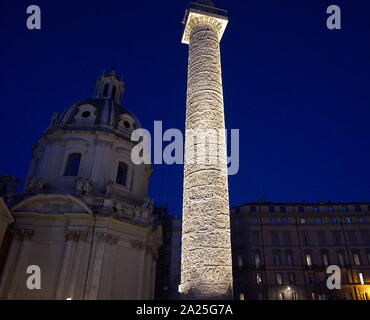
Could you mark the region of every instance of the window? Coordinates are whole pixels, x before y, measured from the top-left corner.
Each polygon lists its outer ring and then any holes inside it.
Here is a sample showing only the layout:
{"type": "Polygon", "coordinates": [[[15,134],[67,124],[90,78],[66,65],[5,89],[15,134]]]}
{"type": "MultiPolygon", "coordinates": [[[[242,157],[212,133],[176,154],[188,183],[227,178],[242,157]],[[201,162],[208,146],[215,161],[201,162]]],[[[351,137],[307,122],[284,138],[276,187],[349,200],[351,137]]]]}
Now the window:
{"type": "Polygon", "coordinates": [[[320,218],[315,218],[315,223],[317,224],[321,224],[322,223],[322,219],[320,218]]]}
{"type": "Polygon", "coordinates": [[[370,264],[370,251],[367,251],[367,254],[368,264],[370,264]]]}
{"type": "Polygon", "coordinates": [[[116,86],[113,86],[112,91],[111,97],[114,99],[116,94],[116,89],[117,91],[116,86]]]}
{"type": "Polygon", "coordinates": [[[131,127],[131,125],[129,121],[125,120],[124,122],[123,120],[123,124],[126,129],[130,129],[131,127]]]}
{"type": "Polygon", "coordinates": [[[251,223],[254,224],[258,224],[258,218],[254,217],[251,218],[251,223]]]}
{"type": "Polygon", "coordinates": [[[300,221],[301,224],[306,224],[307,223],[307,219],[305,218],[301,218],[300,221]]]}
{"type": "Polygon", "coordinates": [[[344,221],[346,224],[350,224],[351,222],[351,218],[350,217],[346,217],[345,216],[344,221]]]}
{"type": "Polygon", "coordinates": [[[298,207],[298,212],[300,213],[304,213],[304,207],[300,206],[302,207],[298,207]]]}
{"type": "Polygon", "coordinates": [[[254,212],[253,213],[257,212],[257,208],[255,207],[250,207],[250,212],[254,212]]]}
{"type": "Polygon", "coordinates": [[[109,85],[107,82],[104,87],[103,93],[103,97],[108,97],[109,85]]]}
{"type": "Polygon", "coordinates": [[[338,231],[334,231],[333,234],[333,238],[334,244],[338,246],[342,245],[342,240],[341,233],[338,231]]]}
{"type": "Polygon", "coordinates": [[[331,218],[330,221],[332,224],[337,224],[338,223],[338,219],[336,218],[331,218]]]}
{"type": "Polygon", "coordinates": [[[281,223],[284,224],[288,224],[289,222],[288,218],[284,217],[282,218],[281,219],[281,223]]]}
{"type": "Polygon", "coordinates": [[[272,245],[275,246],[279,245],[279,233],[277,232],[271,232],[271,235],[272,245]]]}
{"type": "Polygon", "coordinates": [[[269,212],[271,213],[275,212],[275,207],[269,207],[269,212]]]}
{"type": "Polygon", "coordinates": [[[240,225],[240,220],[239,219],[235,219],[234,222],[235,225],[240,225]]]}
{"type": "Polygon", "coordinates": [[[319,211],[319,207],[312,207],[312,210],[314,213],[318,213],[319,211]]]}
{"type": "Polygon", "coordinates": [[[259,286],[260,285],[263,283],[262,278],[262,273],[258,273],[260,272],[256,273],[256,282],[259,286]]]}
{"type": "Polygon", "coordinates": [[[370,238],[369,231],[367,230],[362,230],[361,233],[362,243],[366,245],[370,244],[370,238]]]}
{"type": "Polygon", "coordinates": [[[240,293],[239,296],[240,301],[241,300],[245,300],[245,298],[244,293],[240,293]]]}
{"type": "Polygon", "coordinates": [[[261,256],[259,252],[255,252],[254,255],[254,260],[256,268],[260,268],[261,266],[261,256]]]}
{"type": "Polygon", "coordinates": [[[354,253],[353,256],[354,264],[357,266],[361,265],[360,260],[360,255],[358,253],[354,253]]]}
{"type": "Polygon", "coordinates": [[[314,273],[310,272],[309,274],[308,272],[308,283],[310,284],[314,284],[315,282],[315,277],[314,273]]]}
{"type": "Polygon", "coordinates": [[[360,205],[356,205],[355,208],[355,212],[361,212],[361,206],[360,205]]]}
{"type": "Polygon", "coordinates": [[[280,251],[274,251],[273,255],[274,263],[275,266],[280,266],[281,264],[281,255],[280,251]]]}
{"type": "Polygon", "coordinates": [[[276,218],[272,217],[271,219],[270,217],[270,223],[272,224],[276,224],[276,218]]]}
{"type": "Polygon", "coordinates": [[[94,201],[94,207],[99,208],[103,208],[104,206],[104,199],[97,199],[95,200],[94,201]]]}
{"type": "Polygon", "coordinates": [[[340,208],[341,212],[348,212],[348,207],[346,206],[341,206],[340,208]]]}
{"type": "Polygon", "coordinates": [[[358,217],[358,222],[360,223],[364,223],[365,221],[365,217],[361,216],[362,217],[358,217]]]}
{"type": "Polygon", "coordinates": [[[65,169],[64,176],[77,176],[78,174],[81,158],[81,154],[79,153],[73,153],[68,156],[67,163],[65,169]]]}
{"type": "Polygon", "coordinates": [[[361,285],[364,285],[365,284],[364,281],[363,273],[358,273],[358,275],[361,285]]]}
{"type": "Polygon", "coordinates": [[[333,206],[328,206],[327,210],[329,213],[333,213],[334,211],[334,210],[333,206]]]}
{"type": "Polygon", "coordinates": [[[348,231],[347,233],[349,242],[351,245],[355,245],[357,244],[357,240],[356,233],[355,231],[348,231]]]}
{"type": "Polygon", "coordinates": [[[288,251],[284,254],[286,254],[286,261],[287,265],[291,266],[291,265],[295,264],[293,262],[293,253],[290,251],[288,251]]]}
{"type": "Polygon", "coordinates": [[[343,271],[341,272],[342,274],[342,283],[344,284],[348,284],[349,282],[349,277],[347,272],[343,271]]]}
{"type": "Polygon", "coordinates": [[[327,267],[329,265],[328,254],[326,253],[322,253],[322,261],[324,266],[327,267]]]}
{"type": "Polygon", "coordinates": [[[81,114],[83,118],[89,118],[91,114],[91,112],[89,111],[85,111],[81,114]]]}
{"type": "Polygon", "coordinates": [[[310,244],[310,238],[308,232],[304,232],[302,235],[302,242],[304,246],[309,246],[310,244]]]}
{"type": "Polygon", "coordinates": [[[312,255],[308,253],[309,254],[305,254],[305,261],[307,266],[310,267],[312,266],[312,255]]]}
{"type": "Polygon", "coordinates": [[[243,264],[243,260],[241,256],[239,255],[237,258],[238,264],[238,268],[242,268],[243,264]]]}
{"type": "Polygon", "coordinates": [[[289,274],[288,272],[289,284],[296,284],[296,279],[295,274],[294,272],[290,272],[289,274]]]}
{"type": "Polygon", "coordinates": [[[252,245],[257,246],[261,245],[260,244],[260,232],[258,231],[252,231],[251,235],[251,239],[252,245]]]}
{"type": "Polygon", "coordinates": [[[280,211],[281,213],[285,213],[286,212],[286,208],[284,207],[280,207],[280,211]]]}
{"type": "Polygon", "coordinates": [[[284,246],[290,247],[292,244],[291,233],[287,231],[283,232],[283,238],[284,246]]]}
{"type": "Polygon", "coordinates": [[[338,261],[339,265],[343,267],[344,265],[345,267],[345,262],[343,253],[342,252],[338,252],[338,261]]]}
{"type": "Polygon", "coordinates": [[[122,185],[126,185],[127,179],[128,166],[127,164],[123,162],[119,162],[118,168],[117,172],[116,183],[122,185]]]}
{"type": "Polygon", "coordinates": [[[325,231],[319,231],[318,233],[317,231],[318,241],[319,245],[321,246],[325,246],[326,244],[326,240],[325,231]]]}
{"type": "Polygon", "coordinates": [[[282,285],[283,280],[282,273],[278,272],[277,274],[276,272],[276,282],[278,285],[282,285]]]}

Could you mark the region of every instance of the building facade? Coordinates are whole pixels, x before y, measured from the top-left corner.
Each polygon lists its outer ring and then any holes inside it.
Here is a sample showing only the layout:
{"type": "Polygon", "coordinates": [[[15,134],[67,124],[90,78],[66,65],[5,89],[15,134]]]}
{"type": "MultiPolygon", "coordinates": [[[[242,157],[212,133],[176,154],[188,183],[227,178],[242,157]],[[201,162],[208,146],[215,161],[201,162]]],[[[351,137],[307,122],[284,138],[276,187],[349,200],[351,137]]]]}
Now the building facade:
{"type": "Polygon", "coordinates": [[[270,203],[261,201],[231,208],[234,279],[235,299],[255,299],[292,300],[342,299],[365,300],[370,299],[370,203],[364,203],[270,203]],[[338,265],[341,269],[342,290],[328,290],[326,283],[328,276],[326,272],[328,265],[338,265]]]}
{"type": "MultiPolygon", "coordinates": [[[[263,201],[258,201],[231,208],[231,225],[233,268],[234,300],[324,300],[331,299],[370,300],[370,203],[323,203],[274,203],[263,201]],[[329,276],[326,272],[329,265],[338,265],[341,270],[341,290],[328,290],[326,283],[329,276]]],[[[181,219],[174,218],[172,224],[171,278],[173,283],[170,296],[174,299],[180,298],[177,288],[179,281],[181,254],[181,219]]]]}
{"type": "Polygon", "coordinates": [[[157,215],[162,228],[162,245],[158,251],[158,257],[156,281],[155,294],[155,300],[175,300],[179,298],[179,292],[178,292],[180,280],[181,238],[181,219],[168,212],[167,207],[155,207],[154,211],[157,215]]]}
{"type": "Polygon", "coordinates": [[[32,160],[22,196],[12,197],[9,193],[14,192],[14,180],[7,177],[0,179],[2,191],[10,208],[8,213],[0,203],[0,237],[4,232],[4,225],[10,223],[0,247],[0,299],[152,299],[154,295],[157,250],[161,243],[161,231],[156,222],[153,213],[153,201],[148,197],[147,190],[152,169],[150,165],[135,165],[131,160],[131,149],[135,146],[130,138],[133,130],[140,127],[140,123],[133,113],[122,106],[121,101],[124,90],[124,83],[113,71],[98,78],[93,98],[78,101],[60,114],[53,114],[49,127],[33,147],[32,160]],[[27,285],[27,269],[30,265],[40,267],[41,289],[30,289],[27,285]]]}

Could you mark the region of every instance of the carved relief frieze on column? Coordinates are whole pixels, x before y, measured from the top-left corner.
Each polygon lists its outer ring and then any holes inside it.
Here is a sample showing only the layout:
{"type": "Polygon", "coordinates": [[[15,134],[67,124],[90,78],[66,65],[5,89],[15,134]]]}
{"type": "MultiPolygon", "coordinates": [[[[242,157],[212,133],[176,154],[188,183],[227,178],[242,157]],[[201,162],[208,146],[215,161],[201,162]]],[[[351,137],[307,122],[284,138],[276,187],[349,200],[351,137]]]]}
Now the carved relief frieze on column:
{"type": "Polygon", "coordinates": [[[233,298],[232,289],[232,264],[229,207],[228,178],[222,78],[220,47],[220,41],[223,33],[228,23],[227,11],[216,8],[208,1],[209,6],[200,1],[195,4],[191,4],[184,20],[184,30],[182,42],[189,45],[188,64],[188,77],[185,132],[182,232],[181,283],[180,289],[184,298],[193,299],[229,299],[233,298]]]}

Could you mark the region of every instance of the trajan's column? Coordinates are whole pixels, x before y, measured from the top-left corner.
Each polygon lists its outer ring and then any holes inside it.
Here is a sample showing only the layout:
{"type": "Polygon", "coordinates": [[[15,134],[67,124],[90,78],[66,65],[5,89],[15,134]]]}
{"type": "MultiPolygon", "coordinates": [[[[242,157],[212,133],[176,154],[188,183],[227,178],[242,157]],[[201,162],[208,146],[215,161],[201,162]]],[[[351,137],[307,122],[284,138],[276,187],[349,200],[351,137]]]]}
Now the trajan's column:
{"type": "Polygon", "coordinates": [[[186,11],[182,43],[189,45],[188,76],[186,119],[183,208],[181,280],[180,291],[185,299],[232,299],[232,268],[230,230],[227,164],[223,96],[220,54],[220,41],[228,22],[226,10],[217,9],[211,1],[199,1],[190,4],[190,8],[186,11]],[[204,152],[200,152],[201,141],[206,141],[204,152]]]}

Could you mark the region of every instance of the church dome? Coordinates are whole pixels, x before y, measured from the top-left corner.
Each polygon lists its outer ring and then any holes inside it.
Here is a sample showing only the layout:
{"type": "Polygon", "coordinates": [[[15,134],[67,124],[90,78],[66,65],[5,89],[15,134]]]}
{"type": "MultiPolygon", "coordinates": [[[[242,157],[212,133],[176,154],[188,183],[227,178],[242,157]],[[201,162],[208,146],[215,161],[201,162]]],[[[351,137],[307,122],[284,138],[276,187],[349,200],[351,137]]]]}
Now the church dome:
{"type": "Polygon", "coordinates": [[[122,123],[125,128],[130,129],[128,128],[136,129],[141,127],[139,120],[135,116],[134,114],[120,104],[109,98],[101,98],[99,99],[84,99],[75,103],[65,110],[53,123],[53,125],[65,125],[82,124],[105,125],[119,129],[120,121],[125,118],[132,118],[132,123],[122,123]]]}
{"type": "Polygon", "coordinates": [[[112,131],[116,134],[130,135],[133,130],[141,127],[141,124],[134,114],[122,106],[121,101],[124,90],[124,83],[115,73],[113,69],[110,73],[104,74],[97,80],[94,98],[84,99],[73,104],[62,113],[53,115],[49,130],[57,129],[90,130],[88,129],[107,131],[112,131]]]}
{"type": "Polygon", "coordinates": [[[146,206],[142,211],[148,212],[150,202],[147,197],[147,191],[151,170],[151,165],[133,163],[131,155],[136,142],[131,140],[132,132],[141,127],[140,123],[133,113],[122,106],[121,99],[124,92],[124,83],[113,71],[101,75],[97,81],[94,95],[90,98],[81,100],[73,104],[63,112],[53,114],[50,124],[46,131],[34,145],[32,159],[25,189],[26,196],[44,193],[49,194],[65,194],[72,195],[81,199],[92,208],[96,207],[103,212],[115,213],[124,212],[130,217],[135,214],[132,208],[124,210],[122,206],[146,206]]]}

